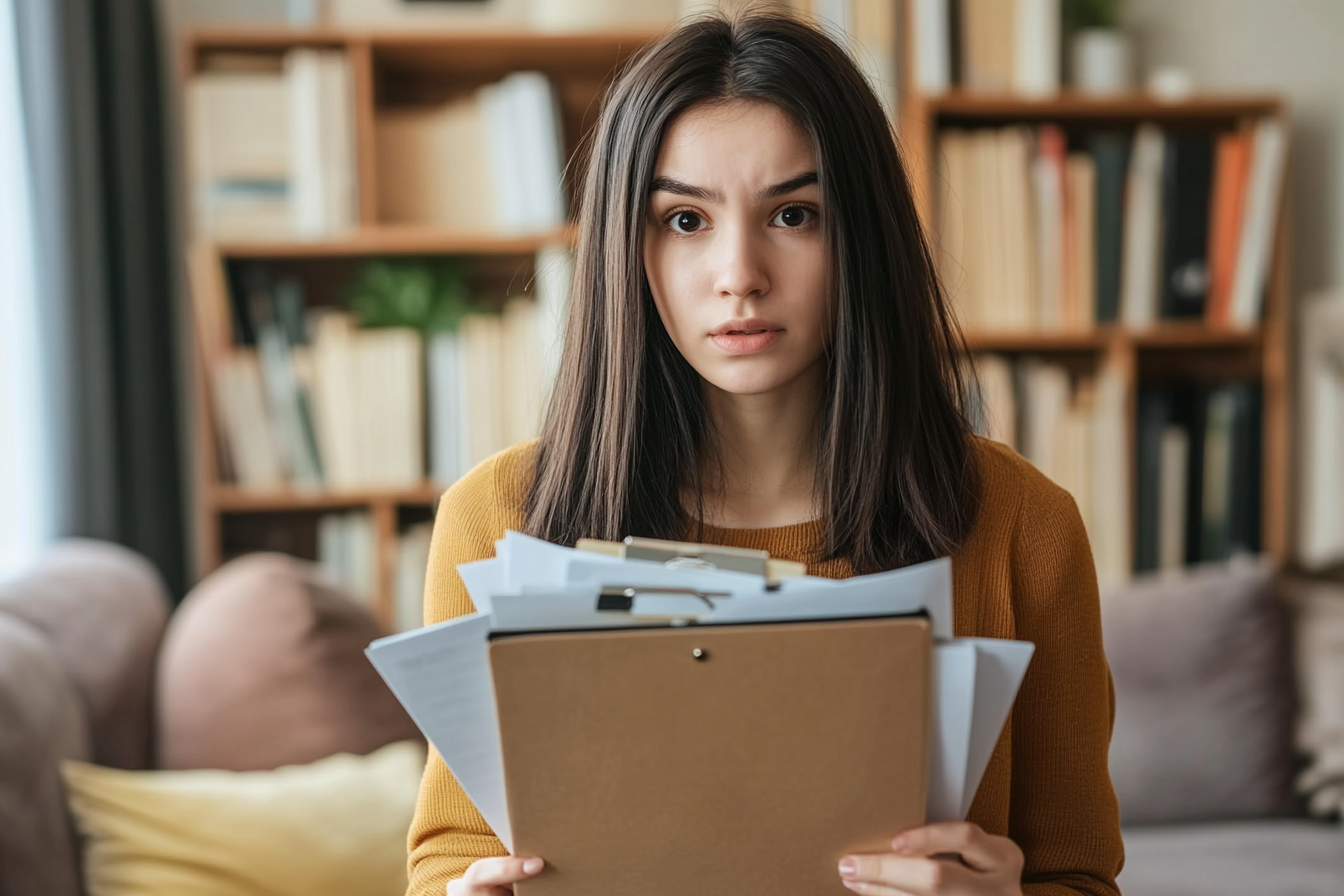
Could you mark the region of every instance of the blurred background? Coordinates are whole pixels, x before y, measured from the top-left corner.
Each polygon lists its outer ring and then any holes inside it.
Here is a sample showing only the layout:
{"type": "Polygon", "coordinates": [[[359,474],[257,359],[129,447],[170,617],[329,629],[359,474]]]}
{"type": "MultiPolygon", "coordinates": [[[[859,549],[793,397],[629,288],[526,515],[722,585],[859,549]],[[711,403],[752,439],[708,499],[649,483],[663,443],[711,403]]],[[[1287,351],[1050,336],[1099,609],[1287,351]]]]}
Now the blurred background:
{"type": "MultiPolygon", "coordinates": [[[[487,455],[535,435],[553,369],[572,265],[574,186],[603,91],[619,64],[670,24],[707,7],[696,0],[0,0],[0,708],[30,733],[0,747],[0,893],[121,892],[77,861],[82,848],[124,836],[118,814],[57,771],[65,758],[121,769],[257,771],[381,748],[416,736],[359,655],[372,636],[418,626],[435,502],[446,487],[487,455]]],[[[1118,704],[1112,766],[1132,857],[1121,883],[1129,893],[1344,893],[1344,423],[1344,3],[1325,0],[790,0],[851,50],[891,115],[976,377],[969,408],[978,431],[1010,445],[1075,495],[1094,549],[1118,704]]],[[[405,845],[384,831],[366,837],[395,852],[405,845]]]]}

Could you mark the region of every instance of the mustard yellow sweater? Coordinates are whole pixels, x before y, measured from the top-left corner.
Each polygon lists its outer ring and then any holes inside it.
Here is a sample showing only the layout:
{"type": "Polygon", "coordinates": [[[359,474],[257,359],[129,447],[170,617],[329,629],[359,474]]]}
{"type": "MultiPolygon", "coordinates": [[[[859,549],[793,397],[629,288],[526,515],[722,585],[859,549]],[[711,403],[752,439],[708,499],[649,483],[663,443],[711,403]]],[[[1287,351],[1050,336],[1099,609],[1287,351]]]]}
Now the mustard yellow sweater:
{"type": "MultiPolygon", "coordinates": [[[[991,834],[1010,836],[1025,852],[1024,891],[1028,894],[1118,894],[1114,880],[1124,862],[1117,805],[1108,774],[1108,751],[1115,701],[1102,645],[1096,577],[1087,537],[1073,499],[1013,452],[995,443],[977,440],[984,488],[981,513],[966,543],[953,557],[955,634],[1032,641],[1037,650],[968,816],[991,834]]],[[[523,529],[523,506],[535,455],[535,442],[516,446],[486,461],[449,489],[441,501],[434,528],[426,590],[425,621],[430,624],[473,612],[473,605],[455,569],[458,564],[493,556],[493,544],[508,529],[523,529]]],[[[503,847],[437,754],[431,749],[409,838],[409,896],[443,896],[447,881],[460,875],[477,858],[506,854],[503,847]]],[[[805,523],[768,529],[709,529],[705,542],[766,550],[775,557],[808,562],[810,574],[839,578],[852,574],[846,561],[815,562],[820,541],[819,524],[805,523]]]]}

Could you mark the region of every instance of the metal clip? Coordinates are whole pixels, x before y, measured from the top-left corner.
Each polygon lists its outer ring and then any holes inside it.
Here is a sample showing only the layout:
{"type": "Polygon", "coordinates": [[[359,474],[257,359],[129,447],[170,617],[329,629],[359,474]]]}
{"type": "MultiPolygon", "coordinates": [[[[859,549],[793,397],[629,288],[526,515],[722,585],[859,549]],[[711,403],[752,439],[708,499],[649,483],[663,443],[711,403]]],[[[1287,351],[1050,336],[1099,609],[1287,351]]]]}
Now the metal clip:
{"type": "Polygon", "coordinates": [[[694,619],[715,609],[714,599],[731,597],[728,592],[704,592],[693,589],[632,587],[616,585],[602,587],[597,600],[597,610],[624,612],[641,618],[660,619],[694,619]]]}

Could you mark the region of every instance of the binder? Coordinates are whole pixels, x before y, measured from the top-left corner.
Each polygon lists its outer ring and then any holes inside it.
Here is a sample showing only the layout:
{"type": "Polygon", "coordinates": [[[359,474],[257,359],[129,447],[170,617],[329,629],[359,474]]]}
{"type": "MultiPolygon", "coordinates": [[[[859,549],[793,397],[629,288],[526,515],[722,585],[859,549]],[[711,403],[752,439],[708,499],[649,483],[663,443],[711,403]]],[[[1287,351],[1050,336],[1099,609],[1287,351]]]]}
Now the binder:
{"type": "Polygon", "coordinates": [[[836,874],[837,861],[850,852],[886,851],[893,835],[924,822],[929,758],[931,628],[927,617],[907,616],[491,634],[489,648],[514,854],[543,856],[548,866],[538,877],[514,885],[517,896],[684,896],[688,893],[799,894],[849,893],[836,874]]]}

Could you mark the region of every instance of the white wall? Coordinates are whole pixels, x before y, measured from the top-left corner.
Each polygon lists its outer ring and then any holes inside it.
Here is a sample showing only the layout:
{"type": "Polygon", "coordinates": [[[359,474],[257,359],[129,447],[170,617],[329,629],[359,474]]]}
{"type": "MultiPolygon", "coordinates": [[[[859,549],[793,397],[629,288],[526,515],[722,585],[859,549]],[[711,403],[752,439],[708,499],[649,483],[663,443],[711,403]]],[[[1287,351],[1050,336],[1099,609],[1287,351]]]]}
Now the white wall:
{"type": "Polygon", "coordinates": [[[1138,39],[1141,72],[1157,65],[1176,65],[1190,72],[1197,89],[1225,91],[1274,91],[1286,97],[1292,129],[1288,175],[1289,183],[1292,291],[1295,300],[1326,288],[1344,292],[1344,0],[1124,0],[1125,25],[1138,39]]]}

